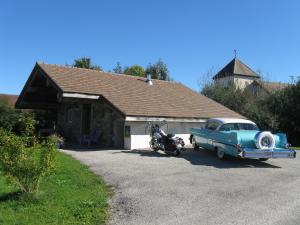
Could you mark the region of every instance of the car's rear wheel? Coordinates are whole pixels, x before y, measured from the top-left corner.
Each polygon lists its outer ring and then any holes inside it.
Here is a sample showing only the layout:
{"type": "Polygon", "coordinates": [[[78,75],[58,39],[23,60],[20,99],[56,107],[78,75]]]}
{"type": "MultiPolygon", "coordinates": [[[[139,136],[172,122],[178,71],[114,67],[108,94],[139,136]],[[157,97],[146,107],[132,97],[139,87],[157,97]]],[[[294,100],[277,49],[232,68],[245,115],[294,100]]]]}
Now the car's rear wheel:
{"type": "Polygon", "coordinates": [[[223,149],[219,148],[217,148],[216,151],[217,157],[222,160],[225,158],[225,151],[223,149]]]}

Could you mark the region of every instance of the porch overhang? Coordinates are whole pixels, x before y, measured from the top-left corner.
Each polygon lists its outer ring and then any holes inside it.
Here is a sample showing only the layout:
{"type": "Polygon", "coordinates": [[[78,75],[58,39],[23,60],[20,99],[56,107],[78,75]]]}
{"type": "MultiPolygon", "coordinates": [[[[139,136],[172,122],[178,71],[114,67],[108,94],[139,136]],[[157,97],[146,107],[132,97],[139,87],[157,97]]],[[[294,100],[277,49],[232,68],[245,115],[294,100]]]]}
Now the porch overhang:
{"type": "Polygon", "coordinates": [[[36,64],[27,81],[15,105],[16,108],[25,109],[57,109],[59,102],[59,96],[61,95],[62,91],[53,80],[49,78],[47,74],[36,64]]]}
{"type": "Polygon", "coordinates": [[[100,96],[98,95],[92,95],[77,93],[70,93],[66,92],[62,94],[62,97],[65,98],[73,98],[88,99],[96,100],[100,99],[100,96]]]}
{"type": "Polygon", "coordinates": [[[202,122],[206,122],[206,119],[202,118],[176,118],[158,117],[151,117],[133,116],[126,116],[125,121],[129,121],[144,122],[148,122],[153,121],[160,122],[164,121],[169,122],[192,122],[190,123],[196,122],[200,123],[202,122]]]}

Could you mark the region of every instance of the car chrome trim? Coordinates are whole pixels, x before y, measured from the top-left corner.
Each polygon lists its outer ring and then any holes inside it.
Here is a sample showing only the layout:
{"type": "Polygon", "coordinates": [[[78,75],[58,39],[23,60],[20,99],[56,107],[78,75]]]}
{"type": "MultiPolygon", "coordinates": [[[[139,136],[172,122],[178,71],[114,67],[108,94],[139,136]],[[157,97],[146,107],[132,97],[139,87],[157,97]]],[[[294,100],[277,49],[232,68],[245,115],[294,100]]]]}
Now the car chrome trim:
{"type": "Polygon", "coordinates": [[[238,154],[243,158],[296,158],[296,151],[295,151],[291,149],[262,149],[264,150],[256,149],[246,149],[248,148],[244,149],[238,154]]]}

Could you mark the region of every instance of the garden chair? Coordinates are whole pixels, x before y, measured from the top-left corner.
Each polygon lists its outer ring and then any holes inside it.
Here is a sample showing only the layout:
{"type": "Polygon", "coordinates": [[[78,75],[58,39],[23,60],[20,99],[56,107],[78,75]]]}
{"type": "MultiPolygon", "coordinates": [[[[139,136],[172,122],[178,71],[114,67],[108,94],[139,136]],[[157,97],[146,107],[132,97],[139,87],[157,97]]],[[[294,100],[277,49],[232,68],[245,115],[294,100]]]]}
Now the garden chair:
{"type": "Polygon", "coordinates": [[[88,146],[91,146],[92,143],[99,144],[99,139],[101,135],[102,132],[98,129],[94,129],[90,134],[84,135],[83,135],[81,140],[81,144],[83,144],[87,143],[88,146]]]}

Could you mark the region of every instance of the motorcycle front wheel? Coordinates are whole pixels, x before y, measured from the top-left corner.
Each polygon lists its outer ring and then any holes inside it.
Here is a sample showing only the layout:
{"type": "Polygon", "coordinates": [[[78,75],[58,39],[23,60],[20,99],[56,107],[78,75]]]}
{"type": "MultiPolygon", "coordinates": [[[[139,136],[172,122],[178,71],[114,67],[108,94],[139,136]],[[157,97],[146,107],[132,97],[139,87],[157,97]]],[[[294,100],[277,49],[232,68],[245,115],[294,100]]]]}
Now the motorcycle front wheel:
{"type": "Polygon", "coordinates": [[[150,147],[153,151],[157,152],[159,149],[160,148],[156,147],[155,146],[152,142],[151,140],[149,143],[150,147]]]}

